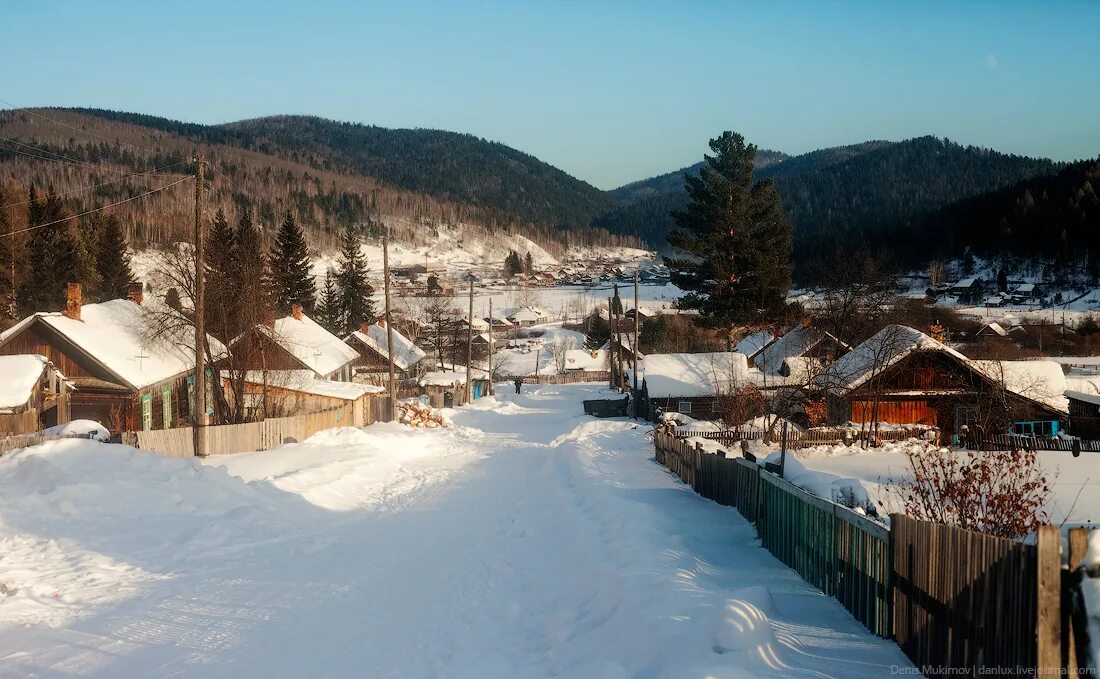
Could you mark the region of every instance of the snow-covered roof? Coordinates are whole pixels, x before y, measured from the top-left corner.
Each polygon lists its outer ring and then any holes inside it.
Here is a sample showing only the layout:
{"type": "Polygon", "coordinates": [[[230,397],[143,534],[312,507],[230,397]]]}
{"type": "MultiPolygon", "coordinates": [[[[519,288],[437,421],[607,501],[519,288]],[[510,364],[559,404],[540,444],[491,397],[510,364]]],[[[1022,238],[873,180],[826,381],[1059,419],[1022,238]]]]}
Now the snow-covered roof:
{"type": "Polygon", "coordinates": [[[7,410],[26,405],[31,398],[44,370],[48,364],[48,360],[44,356],[33,354],[0,356],[0,410],[7,410]]]}
{"type": "MultiPolygon", "coordinates": [[[[424,351],[394,327],[392,333],[394,352],[393,362],[396,367],[402,370],[406,370],[417,363],[427,355],[424,351]]],[[[387,330],[382,324],[372,324],[365,333],[360,330],[353,332],[349,337],[354,337],[367,346],[374,350],[384,358],[389,359],[388,351],[387,330]]]]}
{"type": "Polygon", "coordinates": [[[959,281],[952,286],[955,289],[963,289],[972,287],[976,283],[977,279],[972,277],[970,278],[966,278],[959,281]]]}
{"type": "Polygon", "coordinates": [[[531,306],[526,306],[515,310],[508,315],[508,319],[514,322],[536,322],[549,317],[549,314],[540,308],[531,306]]]}
{"type": "MultiPolygon", "coordinates": [[[[312,370],[269,370],[265,371],[247,371],[244,378],[247,383],[294,391],[324,397],[353,401],[367,394],[374,394],[387,392],[383,386],[348,382],[341,382],[317,378],[312,370]]],[[[231,371],[222,371],[223,378],[231,378],[231,371]]]]}
{"type": "Polygon", "coordinates": [[[508,319],[504,313],[498,311],[489,316],[485,316],[483,320],[498,325],[510,326],[513,324],[508,319]]]}
{"type": "Polygon", "coordinates": [[[857,388],[875,373],[879,373],[911,353],[920,350],[942,351],[963,362],[970,361],[965,356],[916,329],[897,324],[886,326],[873,336],[839,358],[817,377],[817,383],[833,391],[845,391],[857,388]]]}
{"type": "Polygon", "coordinates": [[[1023,283],[1015,287],[1014,292],[1018,293],[1029,294],[1034,293],[1036,286],[1034,283],[1023,283]]]}
{"type": "Polygon", "coordinates": [[[266,333],[272,340],[291,354],[320,377],[326,377],[357,358],[359,354],[337,337],[302,313],[301,318],[296,318],[292,315],[276,320],[273,328],[262,324],[255,326],[262,332],[266,333]]]}
{"type": "Polygon", "coordinates": [[[1068,412],[1068,401],[1065,396],[1067,385],[1065,375],[1057,362],[1046,360],[971,360],[985,375],[997,383],[1002,383],[1007,390],[1062,412],[1068,412]]]}
{"type": "Polygon", "coordinates": [[[490,325],[487,321],[481,318],[474,318],[472,323],[470,322],[468,317],[464,316],[461,320],[461,324],[466,324],[471,326],[474,331],[489,330],[490,325]]]}
{"type": "Polygon", "coordinates": [[[1075,400],[1095,405],[1100,406],[1100,394],[1094,393],[1088,393],[1077,391],[1067,390],[1064,395],[1069,399],[1075,400]]]}
{"type": "Polygon", "coordinates": [[[751,358],[775,338],[770,331],[763,330],[752,333],[742,338],[734,348],[735,353],[742,353],[751,358]]]}
{"type": "Polygon", "coordinates": [[[749,371],[747,357],[743,354],[732,352],[711,352],[707,353],[651,354],[645,357],[642,375],[649,397],[656,398],[713,396],[719,393],[730,393],[749,383],[749,371]]]}
{"type": "MultiPolygon", "coordinates": [[[[464,385],[466,381],[466,367],[462,365],[446,366],[447,367],[453,367],[454,371],[446,369],[430,372],[422,376],[418,383],[421,386],[441,386],[464,385]]],[[[473,367],[470,368],[471,378],[475,380],[485,380],[489,379],[489,375],[486,370],[473,367]]]]}
{"type": "MultiPolygon", "coordinates": [[[[86,304],[81,307],[80,320],[74,320],[60,313],[38,313],[26,318],[0,335],[0,346],[36,320],[46,324],[110,372],[125,386],[139,389],[194,369],[194,338],[186,324],[179,324],[155,336],[156,320],[149,303],[139,304],[123,298],[94,304],[86,304]]],[[[226,354],[222,344],[210,336],[211,349],[218,358],[226,354]]]]}
{"type": "Polygon", "coordinates": [[[565,370],[576,370],[588,372],[594,372],[603,371],[608,369],[608,358],[607,351],[603,349],[599,349],[590,351],[583,349],[571,349],[566,352],[565,357],[565,370]]]}
{"type": "Polygon", "coordinates": [[[978,331],[978,334],[986,334],[987,330],[992,333],[1002,337],[1007,336],[1007,332],[998,322],[989,322],[978,331]]]}
{"type": "Polygon", "coordinates": [[[774,374],[778,373],[786,359],[801,356],[813,349],[819,342],[828,339],[847,349],[847,345],[829,333],[813,326],[797,325],[783,335],[764,347],[754,358],[754,363],[760,370],[774,374]]]}

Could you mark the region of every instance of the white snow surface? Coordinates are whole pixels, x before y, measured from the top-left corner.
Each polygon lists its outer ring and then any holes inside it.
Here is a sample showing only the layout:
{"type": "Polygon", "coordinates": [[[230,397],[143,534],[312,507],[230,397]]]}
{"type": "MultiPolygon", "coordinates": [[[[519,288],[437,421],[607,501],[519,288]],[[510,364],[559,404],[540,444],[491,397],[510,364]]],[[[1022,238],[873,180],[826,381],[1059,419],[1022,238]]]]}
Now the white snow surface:
{"type": "Polygon", "coordinates": [[[428,431],[391,425],[335,429],[270,451],[211,458],[204,463],[87,441],[56,441],[0,457],[0,675],[15,677],[547,677],[883,677],[909,664],[896,646],[869,634],[830,597],[824,596],[758,546],[753,529],[736,511],[704,500],[654,462],[645,428],[622,419],[597,421],[580,415],[580,399],[608,395],[599,386],[547,386],[445,412],[453,425],[428,431]]]}
{"type": "Polygon", "coordinates": [[[712,396],[718,393],[730,393],[749,383],[750,377],[746,355],[732,352],[711,352],[690,354],[650,354],[645,357],[641,369],[649,396],[655,398],[712,396]]]}
{"type": "Polygon", "coordinates": [[[0,410],[15,408],[26,405],[33,395],[34,389],[38,383],[47,364],[47,359],[41,355],[33,354],[0,356],[0,410]]]}
{"type": "Polygon", "coordinates": [[[111,434],[106,427],[96,421],[85,419],[77,419],[67,423],[46,428],[43,433],[48,436],[75,438],[89,438],[101,442],[110,440],[111,434]]]}
{"type": "MultiPolygon", "coordinates": [[[[312,370],[270,370],[266,371],[245,371],[244,382],[256,385],[264,385],[319,396],[350,401],[354,401],[367,394],[377,394],[387,391],[384,387],[369,384],[346,382],[318,378],[312,370]]],[[[233,371],[222,371],[222,379],[232,379],[233,371]]]]}

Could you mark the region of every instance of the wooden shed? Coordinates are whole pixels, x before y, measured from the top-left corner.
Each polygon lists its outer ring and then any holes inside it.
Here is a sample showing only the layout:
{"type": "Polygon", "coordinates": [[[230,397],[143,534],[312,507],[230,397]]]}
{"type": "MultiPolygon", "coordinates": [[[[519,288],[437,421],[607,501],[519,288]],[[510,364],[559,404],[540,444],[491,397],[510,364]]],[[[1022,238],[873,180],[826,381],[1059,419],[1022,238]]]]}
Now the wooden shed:
{"type": "Polygon", "coordinates": [[[70,384],[45,356],[29,355],[0,355],[0,434],[17,434],[34,432],[50,426],[67,423],[70,419],[70,384]]]}

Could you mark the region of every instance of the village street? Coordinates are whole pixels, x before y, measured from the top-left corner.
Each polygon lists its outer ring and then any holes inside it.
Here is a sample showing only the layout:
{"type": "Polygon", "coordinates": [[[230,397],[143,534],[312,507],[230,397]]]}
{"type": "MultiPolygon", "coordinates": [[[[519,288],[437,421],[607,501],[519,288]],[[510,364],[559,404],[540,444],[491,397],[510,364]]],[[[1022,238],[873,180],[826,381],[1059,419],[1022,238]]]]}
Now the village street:
{"type": "Polygon", "coordinates": [[[448,411],[454,426],[420,431],[393,424],[322,432],[309,441],[265,452],[210,458],[205,465],[88,441],[53,442],[0,458],[0,676],[5,677],[607,677],[885,677],[908,662],[896,646],[869,634],[832,599],[813,589],[757,545],[752,528],[733,510],[702,500],[653,461],[645,425],[583,417],[579,401],[602,391],[591,386],[545,386],[448,411]]]}

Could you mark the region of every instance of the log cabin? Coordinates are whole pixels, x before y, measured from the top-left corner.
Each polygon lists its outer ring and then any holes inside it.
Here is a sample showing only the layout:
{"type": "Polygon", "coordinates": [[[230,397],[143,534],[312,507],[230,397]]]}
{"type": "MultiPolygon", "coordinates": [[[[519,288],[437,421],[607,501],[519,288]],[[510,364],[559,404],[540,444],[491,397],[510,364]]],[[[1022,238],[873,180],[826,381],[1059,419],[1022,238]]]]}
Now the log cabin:
{"type": "Polygon", "coordinates": [[[270,322],[256,324],[231,341],[229,346],[231,355],[218,364],[219,369],[239,371],[290,370],[310,370],[317,378],[351,382],[354,362],[361,357],[354,349],[307,316],[300,305],[294,305],[290,315],[270,322]]]}
{"type": "Polygon", "coordinates": [[[700,419],[711,419],[718,416],[718,402],[721,395],[734,393],[754,383],[745,355],[732,352],[710,352],[706,353],[650,354],[645,357],[639,371],[639,413],[647,413],[651,419],[656,420],[658,408],[662,412],[678,412],[700,419]]]}
{"type": "Polygon", "coordinates": [[[879,421],[895,424],[919,424],[937,427],[947,434],[959,433],[963,426],[990,426],[991,421],[1001,423],[1009,432],[987,432],[1050,435],[1059,433],[1068,413],[1068,403],[1064,395],[1066,382],[1060,366],[1052,361],[985,361],[971,359],[915,329],[898,325],[889,325],[833,363],[815,379],[826,394],[830,423],[879,421]]]}
{"type": "MultiPolygon", "coordinates": [[[[390,362],[388,335],[384,320],[380,320],[376,323],[363,323],[359,329],[343,339],[359,356],[352,361],[353,374],[388,374],[390,362]]],[[[394,349],[393,360],[396,378],[405,379],[416,375],[421,360],[425,358],[426,353],[395,327],[391,329],[394,349]]]]}
{"type": "Polygon", "coordinates": [[[70,420],[69,401],[71,385],[46,357],[35,354],[25,355],[0,355],[0,434],[19,434],[39,431],[44,428],[66,423],[70,420]]]}
{"type": "Polygon", "coordinates": [[[828,365],[851,350],[850,346],[832,334],[809,324],[807,320],[770,341],[753,354],[753,364],[762,372],[774,375],[781,375],[784,367],[792,365],[787,359],[803,358],[812,360],[821,365],[828,365]]]}
{"type": "MultiPolygon", "coordinates": [[[[249,421],[256,421],[271,417],[282,417],[309,414],[344,405],[351,404],[353,416],[347,426],[364,426],[377,420],[383,408],[375,400],[385,396],[386,389],[382,386],[318,379],[312,370],[270,370],[266,371],[248,371],[243,376],[243,392],[245,417],[249,421]]],[[[236,391],[232,382],[238,376],[223,372],[222,377],[227,398],[232,399],[236,391]]]]}
{"type": "MultiPolygon", "coordinates": [[[[153,311],[145,306],[140,283],[132,284],[127,298],[83,305],[81,285],[70,282],[67,289],[66,309],[62,312],[39,312],[27,317],[0,335],[0,355],[37,354],[49,360],[75,388],[68,400],[71,418],[93,420],[116,432],[138,429],[149,430],[184,425],[190,421],[194,363],[194,339],[184,329],[186,324],[158,330],[163,311],[153,311]]],[[[225,349],[215,338],[209,338],[211,346],[220,357],[225,349]]]]}

